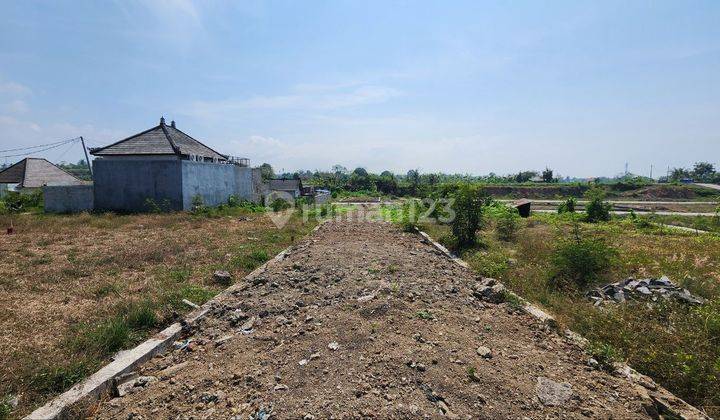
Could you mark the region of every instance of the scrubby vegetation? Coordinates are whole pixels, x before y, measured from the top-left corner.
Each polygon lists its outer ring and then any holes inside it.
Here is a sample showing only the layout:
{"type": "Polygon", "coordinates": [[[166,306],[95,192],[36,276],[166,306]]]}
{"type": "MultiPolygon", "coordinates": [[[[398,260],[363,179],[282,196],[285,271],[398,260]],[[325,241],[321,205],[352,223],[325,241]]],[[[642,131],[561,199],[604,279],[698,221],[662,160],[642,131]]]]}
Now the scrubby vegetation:
{"type": "MultiPolygon", "coordinates": [[[[485,208],[484,215],[488,220],[476,234],[476,246],[465,250],[462,257],[481,275],[498,279],[520,296],[544,307],[555,316],[561,326],[568,327],[590,340],[589,355],[595,358],[602,367],[609,369],[612,362],[625,361],[689,402],[717,416],[720,403],[720,279],[717,272],[720,259],[720,236],[698,235],[659,228],[654,218],[648,226],[631,218],[613,219],[607,222],[586,223],[580,215],[566,214],[537,214],[521,222],[515,239],[502,240],[498,234],[497,213],[485,208]],[[696,294],[709,300],[705,305],[693,306],[670,301],[653,304],[632,301],[600,307],[595,306],[583,295],[589,288],[634,276],[638,278],[664,275],[696,294]]],[[[453,239],[450,226],[427,219],[420,227],[444,243],[453,239]]]]}

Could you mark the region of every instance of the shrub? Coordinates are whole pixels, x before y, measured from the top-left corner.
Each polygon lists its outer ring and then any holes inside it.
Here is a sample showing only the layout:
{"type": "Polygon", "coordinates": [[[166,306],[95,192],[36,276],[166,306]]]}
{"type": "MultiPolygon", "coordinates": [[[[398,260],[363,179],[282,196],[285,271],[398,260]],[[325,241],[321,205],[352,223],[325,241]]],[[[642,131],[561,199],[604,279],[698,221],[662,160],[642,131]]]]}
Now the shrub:
{"type": "Polygon", "coordinates": [[[271,202],[270,207],[271,207],[273,211],[277,212],[285,210],[291,207],[291,204],[287,201],[281,198],[276,198],[271,202]]]}
{"type": "Polygon", "coordinates": [[[227,205],[230,207],[237,207],[239,206],[241,201],[238,197],[234,195],[230,195],[227,200],[227,205]]]}
{"type": "Polygon", "coordinates": [[[28,193],[24,192],[10,191],[3,197],[5,211],[11,213],[17,213],[27,211],[33,208],[41,208],[43,205],[43,197],[41,189],[28,193]]]}
{"type": "Polygon", "coordinates": [[[505,241],[509,241],[514,238],[519,226],[519,215],[516,209],[505,207],[499,213],[496,219],[496,232],[499,239],[505,241]]]}
{"type": "Polygon", "coordinates": [[[198,214],[202,213],[206,211],[206,207],[204,203],[204,200],[202,196],[198,194],[198,195],[193,196],[191,200],[191,212],[195,214],[198,214]]]}
{"type": "Polygon", "coordinates": [[[459,250],[465,249],[476,245],[476,233],[480,228],[482,224],[482,204],[481,189],[478,185],[462,184],[458,188],[455,194],[455,200],[452,206],[455,216],[451,223],[452,233],[457,239],[457,243],[459,250]]]}
{"type": "Polygon", "coordinates": [[[611,219],[610,210],[612,209],[612,205],[603,201],[605,192],[598,188],[594,188],[588,191],[587,196],[590,200],[586,208],[586,221],[593,223],[604,221],[608,221],[611,219]]]}
{"type": "Polygon", "coordinates": [[[558,212],[559,214],[566,213],[574,213],[576,209],[575,210],[576,204],[576,199],[573,197],[571,197],[562,202],[558,208],[558,212]]]}
{"type": "Polygon", "coordinates": [[[171,211],[171,205],[170,200],[166,199],[159,202],[151,198],[146,198],[145,202],[145,206],[148,212],[153,213],[162,213],[171,211]]]}
{"type": "Polygon", "coordinates": [[[617,254],[615,250],[599,240],[581,238],[576,230],[574,239],[562,241],[556,247],[551,258],[552,274],[551,280],[554,285],[559,287],[573,285],[580,288],[584,288],[596,281],[611,268],[614,259],[617,254]]]}
{"type": "Polygon", "coordinates": [[[418,222],[422,212],[422,208],[420,204],[415,200],[411,200],[413,201],[404,202],[400,210],[399,221],[403,231],[408,232],[416,232],[418,222]]]}

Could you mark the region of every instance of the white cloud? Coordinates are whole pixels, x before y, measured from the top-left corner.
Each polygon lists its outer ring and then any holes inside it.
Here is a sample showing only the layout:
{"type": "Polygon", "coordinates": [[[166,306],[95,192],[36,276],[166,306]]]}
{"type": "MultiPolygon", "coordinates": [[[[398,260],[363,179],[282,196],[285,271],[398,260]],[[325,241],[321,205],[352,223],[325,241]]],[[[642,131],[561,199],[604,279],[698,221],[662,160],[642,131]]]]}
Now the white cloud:
{"type": "Polygon", "coordinates": [[[3,105],[2,107],[5,112],[13,114],[23,114],[28,112],[29,108],[26,102],[19,99],[17,99],[3,105]]]}
{"type": "Polygon", "coordinates": [[[31,89],[28,87],[19,83],[13,82],[0,82],[0,94],[5,95],[16,97],[21,96],[27,95],[32,93],[31,89]]]}
{"type": "Polygon", "coordinates": [[[238,113],[243,111],[276,110],[327,111],[383,103],[401,95],[400,91],[390,87],[371,85],[353,86],[349,89],[346,85],[328,86],[323,87],[307,85],[299,85],[288,94],[271,96],[261,95],[244,98],[235,98],[212,101],[196,101],[182,108],[177,112],[203,119],[214,120],[228,118],[235,118],[238,113]]]}

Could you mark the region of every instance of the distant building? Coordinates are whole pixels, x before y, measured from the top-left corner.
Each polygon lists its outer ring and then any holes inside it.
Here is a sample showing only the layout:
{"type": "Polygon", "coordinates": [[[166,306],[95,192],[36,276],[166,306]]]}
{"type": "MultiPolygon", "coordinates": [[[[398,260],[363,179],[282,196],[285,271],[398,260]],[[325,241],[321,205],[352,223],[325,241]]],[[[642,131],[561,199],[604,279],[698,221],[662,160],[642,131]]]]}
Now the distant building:
{"type": "Polygon", "coordinates": [[[146,211],[153,207],[168,210],[192,210],[193,200],[199,197],[205,205],[214,206],[225,203],[231,195],[255,202],[260,201],[261,170],[248,167],[248,160],[223,155],[178,129],[174,121],[168,126],[161,117],[159,125],[107,146],[91,149],[90,153],[96,157],[93,163],[95,209],[103,211],[146,211]]]}
{"type": "Polygon", "coordinates": [[[294,198],[299,198],[302,194],[303,188],[302,183],[300,179],[270,179],[269,182],[269,188],[270,192],[281,192],[289,194],[294,198]]]}
{"type": "Polygon", "coordinates": [[[0,184],[4,184],[6,190],[10,184],[17,190],[29,190],[36,189],[46,186],[61,186],[88,185],[89,182],[81,180],[70,174],[43,158],[26,158],[0,172],[0,184]]]}

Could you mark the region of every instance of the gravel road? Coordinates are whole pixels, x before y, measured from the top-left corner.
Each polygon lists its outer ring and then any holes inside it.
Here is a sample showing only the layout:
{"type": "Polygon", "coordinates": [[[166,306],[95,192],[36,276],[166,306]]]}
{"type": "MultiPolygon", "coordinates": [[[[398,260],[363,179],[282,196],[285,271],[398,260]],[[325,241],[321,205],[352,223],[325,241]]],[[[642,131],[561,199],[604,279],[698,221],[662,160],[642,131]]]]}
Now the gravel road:
{"type": "Polygon", "coordinates": [[[270,264],[266,270],[214,306],[213,315],[205,319],[176,349],[147,363],[126,396],[105,400],[90,409],[90,417],[104,418],[260,418],[271,412],[273,418],[435,418],[439,417],[493,419],[587,418],[618,419],[648,418],[639,387],[588,365],[589,358],[579,348],[527,314],[517,311],[507,303],[495,304],[473,297],[473,287],[479,282],[474,274],[447,259],[417,235],[399,232],[393,225],[375,222],[329,222],[297,246],[282,260],[270,264]]]}

